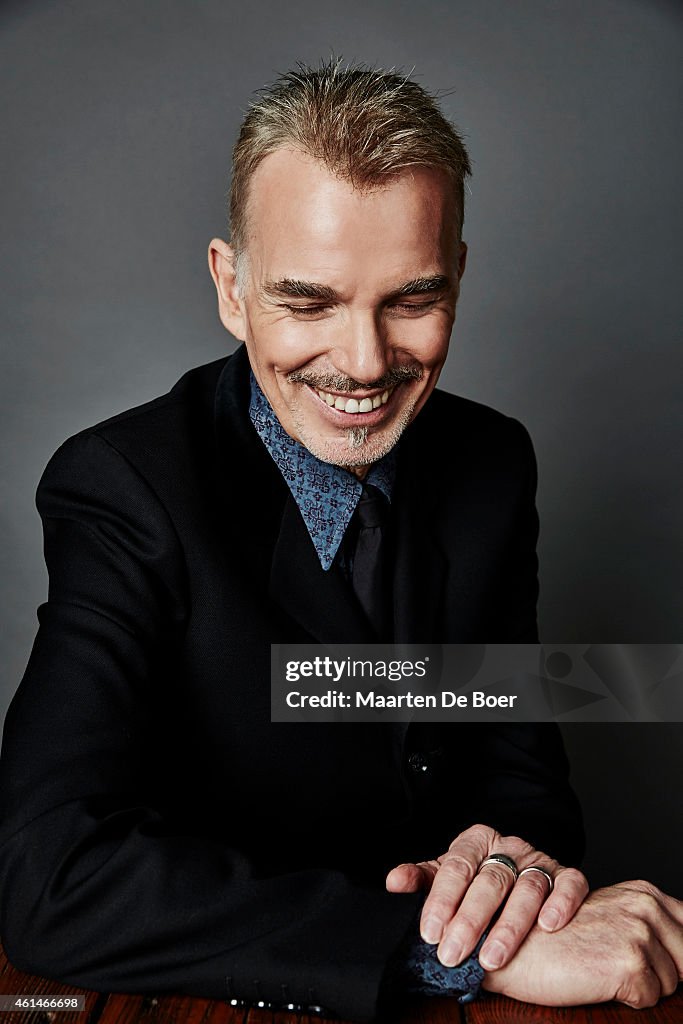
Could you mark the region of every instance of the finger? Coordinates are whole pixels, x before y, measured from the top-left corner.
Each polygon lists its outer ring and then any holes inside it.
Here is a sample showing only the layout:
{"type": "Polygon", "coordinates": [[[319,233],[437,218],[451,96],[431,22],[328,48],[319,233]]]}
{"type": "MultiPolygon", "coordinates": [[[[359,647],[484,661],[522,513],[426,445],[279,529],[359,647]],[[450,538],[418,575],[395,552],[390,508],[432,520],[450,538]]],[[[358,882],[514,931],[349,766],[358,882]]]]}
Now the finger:
{"type": "Polygon", "coordinates": [[[386,879],[386,886],[390,893],[415,893],[424,888],[427,881],[426,873],[419,864],[399,864],[388,872],[386,879]]]}
{"type": "MultiPolygon", "coordinates": [[[[470,955],[496,911],[505,900],[514,883],[514,877],[510,870],[499,864],[492,863],[483,867],[466,892],[454,916],[444,931],[437,953],[439,960],[446,966],[455,966],[470,955]]],[[[437,875],[432,892],[438,883],[437,875]]]]}
{"type": "Polygon", "coordinates": [[[653,967],[657,974],[661,987],[661,996],[667,996],[673,994],[678,987],[680,977],[679,970],[668,950],[661,947],[661,955],[653,959],[653,967]]]}
{"type": "Polygon", "coordinates": [[[638,971],[631,972],[615,996],[615,1000],[635,1009],[647,1008],[656,1005],[662,992],[660,980],[655,970],[648,964],[643,964],[638,971]]]}
{"type": "Polygon", "coordinates": [[[654,1006],[660,997],[671,995],[678,988],[679,972],[672,958],[660,942],[653,938],[648,944],[647,953],[643,950],[635,950],[629,962],[625,966],[626,976],[615,995],[616,1000],[636,1009],[654,1006]]]}
{"type": "Polygon", "coordinates": [[[677,981],[683,981],[683,915],[677,918],[669,917],[658,922],[657,933],[666,950],[673,960],[677,974],[677,981]]]}
{"type": "Polygon", "coordinates": [[[683,981],[683,903],[675,898],[663,893],[649,882],[643,896],[648,901],[642,909],[642,913],[650,923],[659,942],[673,962],[678,981],[683,981]]]}
{"type": "Polygon", "coordinates": [[[485,970],[497,970],[503,967],[512,959],[536,921],[540,909],[549,893],[549,882],[541,872],[531,872],[520,877],[512,889],[500,916],[487,937],[478,955],[479,961],[485,970]]]}
{"type": "MultiPolygon", "coordinates": [[[[554,887],[552,893],[547,894],[547,882],[542,875],[537,875],[546,889],[547,898],[538,918],[539,925],[544,931],[551,932],[557,931],[566,925],[573,917],[587,896],[589,891],[588,881],[581,871],[573,868],[560,868],[554,875],[554,887]]],[[[530,878],[538,873],[534,872],[524,875],[524,879],[530,878]]],[[[537,865],[548,870],[543,863],[537,865]]],[[[554,872],[549,871],[552,877],[554,872]]]]}
{"type": "Polygon", "coordinates": [[[650,882],[638,880],[618,884],[615,888],[630,890],[632,897],[632,910],[652,927],[655,937],[673,960],[679,976],[679,980],[683,980],[683,902],[663,892],[650,882]]]}
{"type": "Polygon", "coordinates": [[[439,943],[445,927],[451,919],[478,870],[479,866],[491,847],[499,838],[499,834],[491,827],[478,824],[470,827],[455,838],[446,854],[435,862],[438,867],[421,915],[420,930],[423,940],[432,944],[439,943]]]}

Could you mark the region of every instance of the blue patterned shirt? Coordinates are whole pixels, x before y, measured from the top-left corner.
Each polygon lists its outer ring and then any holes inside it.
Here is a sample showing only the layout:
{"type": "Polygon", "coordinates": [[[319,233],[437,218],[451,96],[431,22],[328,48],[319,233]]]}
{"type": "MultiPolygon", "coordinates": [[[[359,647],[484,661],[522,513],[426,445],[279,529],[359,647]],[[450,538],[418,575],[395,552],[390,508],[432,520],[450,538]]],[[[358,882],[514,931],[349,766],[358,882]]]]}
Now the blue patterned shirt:
{"type": "Polygon", "coordinates": [[[298,506],[324,570],[330,568],[361,496],[364,484],[371,484],[380,489],[390,502],[396,471],[396,448],[371,466],[363,482],[346,469],[320,461],[306,448],[287,434],[279,422],[265,396],[251,372],[251,397],[249,415],[256,430],[282,474],[298,506]]]}

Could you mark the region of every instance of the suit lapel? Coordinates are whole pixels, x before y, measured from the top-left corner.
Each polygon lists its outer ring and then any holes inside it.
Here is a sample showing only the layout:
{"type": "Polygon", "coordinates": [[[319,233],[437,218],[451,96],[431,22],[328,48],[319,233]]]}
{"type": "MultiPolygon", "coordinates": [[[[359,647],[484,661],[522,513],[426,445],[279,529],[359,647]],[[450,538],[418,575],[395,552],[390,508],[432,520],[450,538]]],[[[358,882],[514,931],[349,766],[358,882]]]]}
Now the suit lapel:
{"type": "Polygon", "coordinates": [[[415,434],[409,429],[403,442],[398,469],[396,491],[392,504],[395,510],[394,603],[394,638],[397,643],[429,643],[439,631],[439,620],[443,605],[442,595],[446,568],[444,556],[436,542],[437,492],[438,476],[428,480],[429,472],[424,462],[425,453],[420,451],[415,434]]]}

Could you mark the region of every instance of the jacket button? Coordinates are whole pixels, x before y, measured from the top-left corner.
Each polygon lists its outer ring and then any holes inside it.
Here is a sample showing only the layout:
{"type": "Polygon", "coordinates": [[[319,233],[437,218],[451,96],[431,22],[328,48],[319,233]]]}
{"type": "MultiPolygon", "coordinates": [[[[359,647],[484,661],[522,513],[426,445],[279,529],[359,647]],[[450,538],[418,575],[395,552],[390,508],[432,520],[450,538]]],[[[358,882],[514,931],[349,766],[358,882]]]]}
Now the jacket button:
{"type": "Polygon", "coordinates": [[[413,773],[420,775],[429,773],[432,767],[431,760],[427,754],[416,752],[411,754],[408,760],[408,763],[413,773]]]}

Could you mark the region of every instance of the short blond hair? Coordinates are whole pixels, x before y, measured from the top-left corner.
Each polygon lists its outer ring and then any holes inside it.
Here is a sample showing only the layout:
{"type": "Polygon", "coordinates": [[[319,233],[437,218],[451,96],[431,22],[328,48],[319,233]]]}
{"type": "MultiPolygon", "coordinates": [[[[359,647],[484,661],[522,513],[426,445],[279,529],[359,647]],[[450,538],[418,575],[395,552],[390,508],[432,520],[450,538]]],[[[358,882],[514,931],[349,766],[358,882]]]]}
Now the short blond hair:
{"type": "Polygon", "coordinates": [[[244,119],[233,152],[233,170],[229,201],[231,243],[239,264],[246,247],[247,204],[251,177],[264,156],[284,147],[293,147],[322,162],[330,171],[360,190],[380,185],[410,167],[420,166],[445,170],[451,180],[457,205],[457,231],[460,239],[464,215],[464,183],[472,168],[461,135],[440,111],[436,98],[416,82],[391,70],[374,69],[362,64],[344,64],[343,59],[332,59],[315,69],[300,63],[257,94],[244,119]]]}

